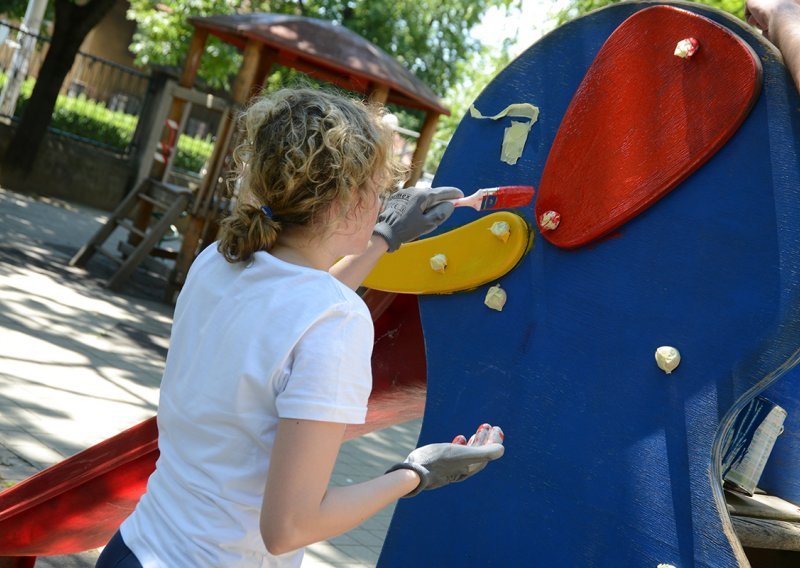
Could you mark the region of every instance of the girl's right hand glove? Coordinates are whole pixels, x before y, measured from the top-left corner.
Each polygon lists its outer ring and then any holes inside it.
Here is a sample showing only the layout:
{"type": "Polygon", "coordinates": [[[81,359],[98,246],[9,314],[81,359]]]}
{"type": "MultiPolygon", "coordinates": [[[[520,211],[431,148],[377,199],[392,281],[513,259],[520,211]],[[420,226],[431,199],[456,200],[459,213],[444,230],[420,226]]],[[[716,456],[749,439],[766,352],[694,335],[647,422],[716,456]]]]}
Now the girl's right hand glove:
{"type": "Polygon", "coordinates": [[[450,201],[464,196],[459,188],[451,187],[437,187],[435,188],[408,188],[397,191],[390,196],[380,214],[373,233],[383,238],[389,245],[388,252],[394,252],[404,243],[411,241],[434,230],[452,214],[454,206],[450,201]]]}
{"type": "Polygon", "coordinates": [[[463,481],[485,468],[488,462],[500,458],[504,452],[503,440],[504,435],[500,427],[493,427],[488,424],[483,424],[468,442],[459,434],[452,443],[440,443],[423,446],[412,451],[404,462],[392,466],[386,473],[400,469],[411,469],[420,475],[420,483],[417,488],[404,497],[412,497],[424,490],[437,488],[455,482],[463,481]]]}

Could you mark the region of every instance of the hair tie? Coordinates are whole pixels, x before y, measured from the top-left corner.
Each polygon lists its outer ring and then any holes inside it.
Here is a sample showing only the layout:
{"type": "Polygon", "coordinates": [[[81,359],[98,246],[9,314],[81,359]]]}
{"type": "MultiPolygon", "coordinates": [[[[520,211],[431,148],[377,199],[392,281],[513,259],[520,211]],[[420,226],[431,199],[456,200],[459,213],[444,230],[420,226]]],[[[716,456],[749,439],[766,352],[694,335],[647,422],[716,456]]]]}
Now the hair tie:
{"type": "Polygon", "coordinates": [[[272,211],[270,207],[266,205],[262,205],[260,209],[261,209],[261,211],[268,219],[273,220],[274,216],[272,211]]]}

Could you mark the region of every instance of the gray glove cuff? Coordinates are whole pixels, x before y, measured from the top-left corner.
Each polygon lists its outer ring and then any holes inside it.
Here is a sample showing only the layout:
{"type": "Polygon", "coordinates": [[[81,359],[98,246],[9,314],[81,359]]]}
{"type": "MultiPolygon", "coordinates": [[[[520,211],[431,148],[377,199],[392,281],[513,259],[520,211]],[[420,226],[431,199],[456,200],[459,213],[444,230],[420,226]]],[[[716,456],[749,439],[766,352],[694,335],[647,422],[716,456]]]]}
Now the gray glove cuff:
{"type": "Polygon", "coordinates": [[[452,214],[455,205],[449,201],[464,196],[460,189],[452,187],[437,187],[435,188],[410,188],[397,191],[388,200],[378,218],[372,233],[384,238],[388,245],[388,252],[395,252],[403,243],[411,241],[434,230],[452,214]]]}
{"type": "Polygon", "coordinates": [[[376,224],[373,230],[373,234],[378,236],[382,238],[387,242],[388,246],[388,252],[393,252],[397,250],[402,244],[402,242],[396,242],[392,237],[393,233],[390,227],[385,223],[380,222],[376,224]]]}
{"type": "Polygon", "coordinates": [[[406,462],[400,462],[389,468],[385,473],[388,473],[402,469],[408,469],[416,472],[420,478],[420,483],[414,490],[402,497],[405,498],[409,498],[415,496],[427,488],[429,476],[429,471],[419,464],[406,462]]]}

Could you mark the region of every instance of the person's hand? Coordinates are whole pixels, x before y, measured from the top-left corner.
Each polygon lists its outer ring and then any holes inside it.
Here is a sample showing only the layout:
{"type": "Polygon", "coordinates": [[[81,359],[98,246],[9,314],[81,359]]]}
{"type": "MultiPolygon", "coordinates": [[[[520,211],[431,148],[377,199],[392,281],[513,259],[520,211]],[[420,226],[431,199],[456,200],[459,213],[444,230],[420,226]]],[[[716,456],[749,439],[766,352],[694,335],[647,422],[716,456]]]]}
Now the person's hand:
{"type": "Polygon", "coordinates": [[[388,251],[392,252],[398,249],[403,243],[411,241],[434,230],[452,214],[454,207],[448,200],[464,197],[462,191],[454,187],[438,187],[434,188],[408,188],[400,190],[391,195],[379,217],[373,233],[383,238],[389,245],[388,251]]]}
{"type": "Polygon", "coordinates": [[[412,497],[424,490],[439,488],[450,483],[462,481],[484,469],[489,461],[500,458],[504,452],[504,435],[500,427],[482,424],[468,442],[464,436],[458,435],[452,443],[440,443],[423,446],[412,451],[404,462],[392,466],[386,473],[400,469],[411,469],[419,474],[420,482],[416,489],[404,497],[412,497]]]}
{"type": "Polygon", "coordinates": [[[795,0],[747,0],[745,7],[745,18],[747,22],[761,30],[764,36],[772,41],[770,34],[770,23],[775,14],[785,7],[800,7],[800,3],[795,0]]]}

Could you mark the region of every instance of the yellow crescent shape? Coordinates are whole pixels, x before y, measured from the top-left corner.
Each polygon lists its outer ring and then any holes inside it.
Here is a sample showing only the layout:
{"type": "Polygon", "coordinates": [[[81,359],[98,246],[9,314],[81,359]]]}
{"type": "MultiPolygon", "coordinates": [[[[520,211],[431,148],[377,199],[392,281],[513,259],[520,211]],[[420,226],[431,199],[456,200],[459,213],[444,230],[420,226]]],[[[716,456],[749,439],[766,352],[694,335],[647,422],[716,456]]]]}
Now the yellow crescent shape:
{"type": "Polygon", "coordinates": [[[444,294],[473,289],[486,283],[497,280],[513,269],[531,246],[534,235],[524,218],[509,211],[501,211],[483,217],[473,222],[436,236],[404,244],[396,251],[383,256],[363,283],[368,288],[388,292],[414,294],[444,294]],[[489,230],[497,221],[505,221],[511,227],[508,239],[505,243],[489,230]],[[446,255],[447,265],[443,272],[434,271],[429,260],[437,254],[446,255]]]}

